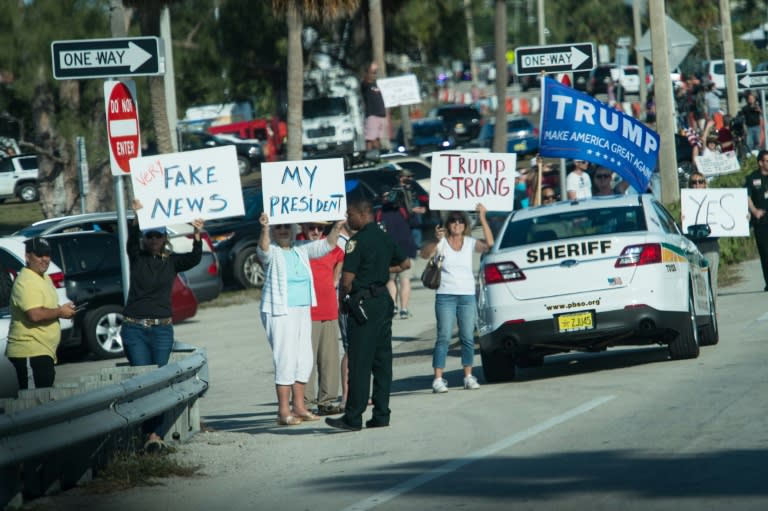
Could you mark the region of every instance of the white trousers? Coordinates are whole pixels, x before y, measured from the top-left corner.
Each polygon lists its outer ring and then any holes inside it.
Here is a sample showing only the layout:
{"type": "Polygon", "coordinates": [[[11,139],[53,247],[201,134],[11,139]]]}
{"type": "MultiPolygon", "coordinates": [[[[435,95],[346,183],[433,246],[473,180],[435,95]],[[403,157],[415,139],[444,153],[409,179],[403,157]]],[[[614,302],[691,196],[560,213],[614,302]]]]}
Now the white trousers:
{"type": "Polygon", "coordinates": [[[312,330],[311,324],[310,307],[288,307],[287,315],[275,316],[262,312],[261,316],[267,339],[273,351],[273,360],[275,371],[275,384],[280,385],[292,385],[297,382],[305,383],[309,380],[313,365],[313,358],[311,334],[312,330]]]}

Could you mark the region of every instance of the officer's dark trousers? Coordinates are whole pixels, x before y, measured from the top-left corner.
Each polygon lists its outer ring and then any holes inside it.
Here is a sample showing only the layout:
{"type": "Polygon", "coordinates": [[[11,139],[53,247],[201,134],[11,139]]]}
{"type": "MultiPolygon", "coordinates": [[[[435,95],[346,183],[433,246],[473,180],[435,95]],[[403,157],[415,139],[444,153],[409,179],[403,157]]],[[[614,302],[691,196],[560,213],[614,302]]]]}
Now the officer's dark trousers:
{"type": "Polygon", "coordinates": [[[389,424],[390,414],[389,401],[392,378],[392,355],[391,334],[392,318],[394,305],[388,292],[383,292],[379,296],[366,299],[364,307],[369,319],[361,325],[350,313],[348,318],[349,336],[348,364],[349,372],[349,391],[343,421],[354,427],[362,427],[362,414],[365,412],[370,395],[373,402],[373,422],[382,425],[389,424]],[[370,393],[370,379],[373,373],[373,389],[370,393]]]}
{"type": "Polygon", "coordinates": [[[768,288],[768,224],[759,224],[754,227],[754,235],[761,262],[761,265],[766,288],[768,288]]]}

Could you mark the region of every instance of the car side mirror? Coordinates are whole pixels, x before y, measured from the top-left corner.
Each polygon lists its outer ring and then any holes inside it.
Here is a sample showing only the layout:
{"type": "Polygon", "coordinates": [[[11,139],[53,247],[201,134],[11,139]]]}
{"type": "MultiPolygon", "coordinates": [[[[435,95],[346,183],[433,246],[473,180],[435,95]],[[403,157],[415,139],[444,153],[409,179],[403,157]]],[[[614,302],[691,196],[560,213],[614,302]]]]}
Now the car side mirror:
{"type": "Polygon", "coordinates": [[[688,226],[687,231],[686,237],[692,240],[696,240],[703,239],[707,237],[711,234],[711,227],[707,224],[696,224],[694,225],[688,226]]]}

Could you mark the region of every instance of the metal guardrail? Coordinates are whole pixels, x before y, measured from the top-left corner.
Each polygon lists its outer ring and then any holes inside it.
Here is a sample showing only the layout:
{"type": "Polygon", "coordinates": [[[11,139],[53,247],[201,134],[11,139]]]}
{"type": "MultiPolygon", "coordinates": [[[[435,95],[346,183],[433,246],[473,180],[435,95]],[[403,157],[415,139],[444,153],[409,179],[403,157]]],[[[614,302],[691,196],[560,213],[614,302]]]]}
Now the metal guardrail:
{"type": "Polygon", "coordinates": [[[86,376],[81,383],[87,391],[28,408],[0,415],[0,509],[21,504],[22,494],[42,494],[90,477],[94,464],[106,460],[121,442],[114,439],[134,436],[139,430],[140,424],[150,417],[162,415],[169,436],[176,440],[185,440],[201,429],[197,400],[207,389],[209,379],[206,351],[189,346],[176,346],[175,351],[193,351],[187,356],[176,360],[161,368],[146,368],[139,376],[124,369],[140,370],[145,368],[117,368],[98,389],[86,376]],[[71,459],[73,447],[77,447],[77,456],[87,463],[71,459]],[[127,379],[121,380],[120,369],[127,379]]]}

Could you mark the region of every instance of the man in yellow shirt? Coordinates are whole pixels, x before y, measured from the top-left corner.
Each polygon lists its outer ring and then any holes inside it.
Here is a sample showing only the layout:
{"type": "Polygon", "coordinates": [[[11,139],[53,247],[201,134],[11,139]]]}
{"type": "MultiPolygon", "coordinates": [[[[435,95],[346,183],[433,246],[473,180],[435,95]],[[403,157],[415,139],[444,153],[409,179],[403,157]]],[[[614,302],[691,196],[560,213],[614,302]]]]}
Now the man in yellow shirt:
{"type": "Polygon", "coordinates": [[[53,386],[55,375],[56,350],[60,341],[61,332],[58,318],[72,318],[75,314],[75,306],[70,302],[63,305],[58,305],[58,296],[52,281],[46,273],[50,264],[51,245],[43,238],[33,238],[25,242],[25,252],[26,265],[17,276],[13,285],[10,304],[11,318],[6,355],[15,368],[20,389],[49,387],[53,386]]]}

